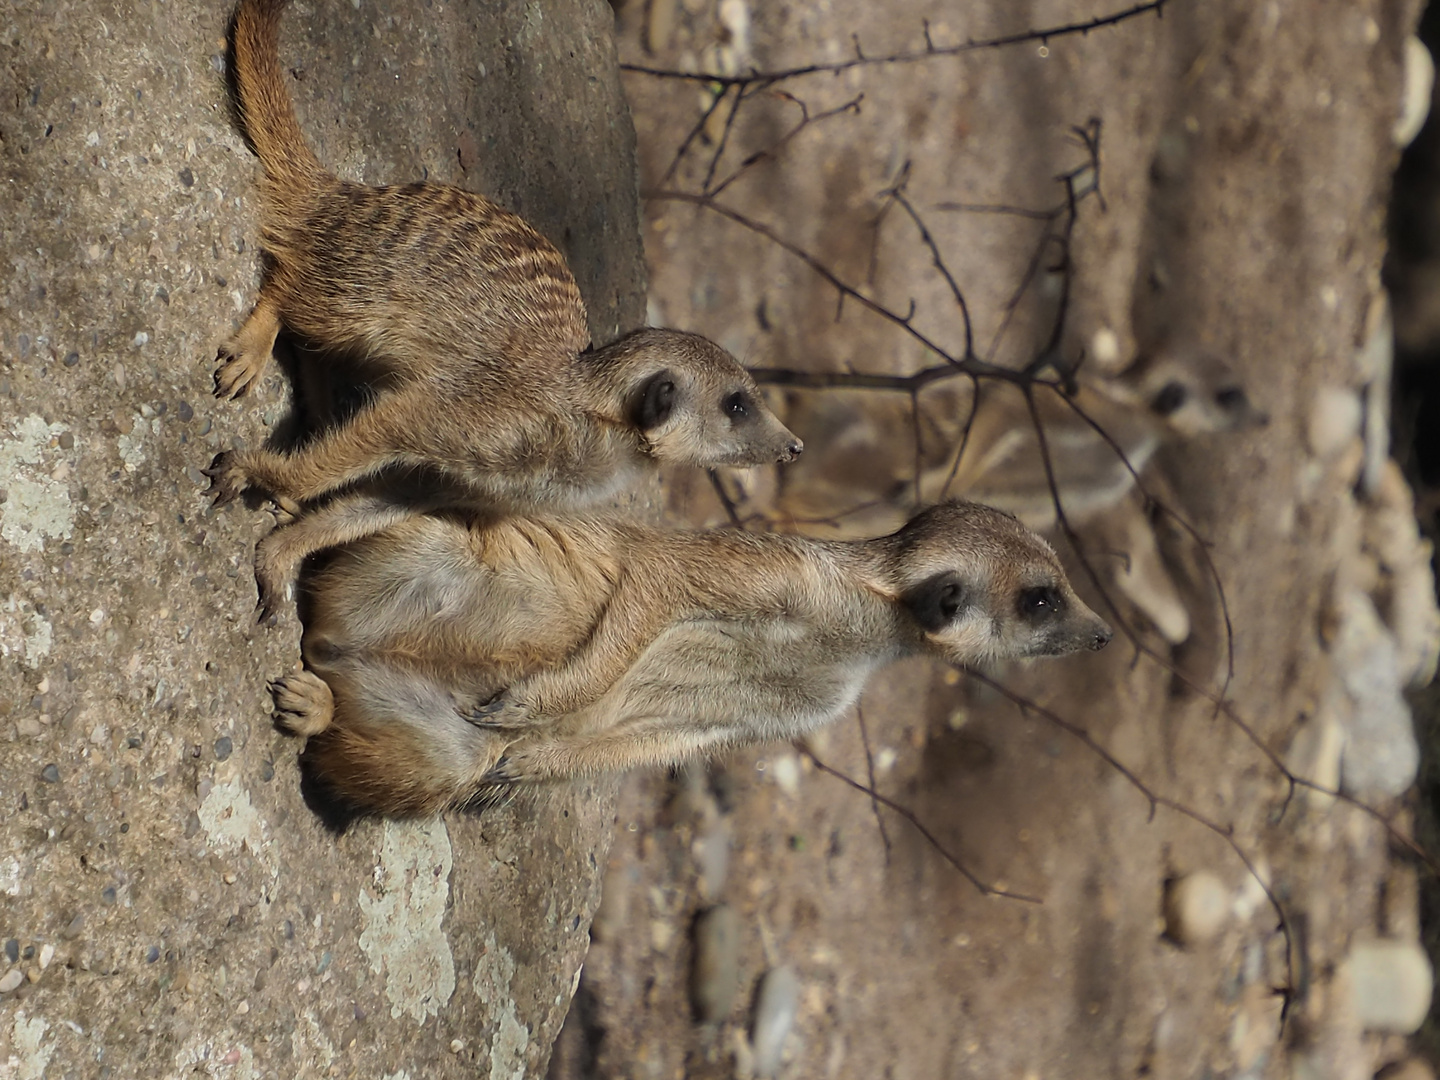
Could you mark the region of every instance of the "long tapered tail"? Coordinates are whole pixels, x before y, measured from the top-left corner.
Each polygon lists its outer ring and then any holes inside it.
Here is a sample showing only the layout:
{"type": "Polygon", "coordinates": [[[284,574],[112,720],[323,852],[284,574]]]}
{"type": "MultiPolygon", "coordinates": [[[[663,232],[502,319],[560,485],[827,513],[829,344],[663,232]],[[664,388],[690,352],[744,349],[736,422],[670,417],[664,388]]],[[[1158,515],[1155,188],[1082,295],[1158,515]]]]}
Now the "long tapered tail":
{"type": "Polygon", "coordinates": [[[280,183],[312,184],[328,174],[305,141],[284,83],[279,57],[279,23],[289,0],[240,0],[235,19],[233,62],[245,131],[269,178],[280,183]]]}

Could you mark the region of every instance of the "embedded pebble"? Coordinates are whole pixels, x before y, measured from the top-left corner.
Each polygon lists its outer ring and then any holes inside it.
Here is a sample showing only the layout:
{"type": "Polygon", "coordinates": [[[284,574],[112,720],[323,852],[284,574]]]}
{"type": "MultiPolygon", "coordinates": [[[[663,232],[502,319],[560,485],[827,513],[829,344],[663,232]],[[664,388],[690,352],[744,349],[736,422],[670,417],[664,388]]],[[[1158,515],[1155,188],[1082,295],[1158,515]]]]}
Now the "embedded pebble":
{"type": "Polygon", "coordinates": [[[718,1022],[729,1016],[739,990],[739,959],[741,936],[741,923],[738,913],[727,905],[721,904],[711,908],[697,918],[694,930],[694,956],[690,986],[693,1011],[697,1019],[709,1023],[718,1022]]]}
{"type": "Polygon", "coordinates": [[[782,753],[777,755],[771,762],[770,776],[783,793],[790,798],[797,798],[800,775],[797,756],[793,754],[782,753]]]}
{"type": "Polygon", "coordinates": [[[1318,389],[1312,406],[1307,426],[1307,441],[1312,454],[1324,461],[1333,460],[1360,435],[1363,421],[1363,407],[1357,394],[1346,388],[1331,386],[1318,389]]]}
{"type": "Polygon", "coordinates": [[[1099,368],[1107,374],[1118,371],[1121,359],[1119,341],[1115,332],[1108,327],[1102,327],[1093,334],[1090,345],[1090,357],[1099,368]]]}
{"type": "Polygon", "coordinates": [[[1435,599],[1435,579],[1432,565],[1433,547],[1419,532],[1413,496],[1396,462],[1387,458],[1366,507],[1364,547],[1375,556],[1386,576],[1381,614],[1396,641],[1402,678],[1412,687],[1426,686],[1434,677],[1440,653],[1440,612],[1435,599]]]}
{"type": "Polygon", "coordinates": [[[1231,893],[1216,875],[1207,871],[1198,871],[1166,883],[1164,906],[1167,934],[1177,943],[1188,946],[1198,945],[1212,940],[1224,926],[1232,909],[1231,893]]]}
{"type": "Polygon", "coordinates": [[[1404,48],[1403,65],[1403,92],[1400,114],[1392,129],[1392,136],[1396,145],[1403,148],[1411,143],[1423,127],[1428,116],[1435,77],[1435,65],[1430,52],[1416,35],[1407,36],[1404,48]]]}
{"type": "Polygon", "coordinates": [[[773,1077],[779,1069],[784,1044],[796,1017],[800,993],[799,979],[793,969],[786,965],[771,970],[763,977],[757,1001],[751,1039],[755,1076],[763,1078],[773,1077]]]}
{"type": "Polygon", "coordinates": [[[1351,1011],[1361,1027],[1369,1030],[1409,1034],[1418,1029],[1428,1013],[1433,989],[1433,970],[1426,954],[1417,942],[1392,940],[1374,940],[1354,944],[1346,961],[1349,978],[1351,1011]]]}
{"type": "Polygon", "coordinates": [[[699,871],[699,887],[704,898],[712,902],[719,900],[723,892],[728,873],[731,850],[729,825],[721,819],[716,821],[694,842],[693,851],[699,871]]]}
{"type": "Polygon", "coordinates": [[[1340,628],[1331,650],[1340,680],[1353,706],[1349,713],[1342,762],[1342,788],[1349,794],[1368,802],[1398,796],[1412,785],[1418,765],[1418,751],[1410,710],[1401,693],[1402,680],[1396,642],[1382,624],[1372,602],[1366,594],[1352,590],[1340,601],[1340,628]]]}
{"type": "Polygon", "coordinates": [[[223,736],[215,740],[213,749],[217,760],[224,761],[229,758],[233,750],[233,740],[228,736],[223,736]]]}
{"type": "Polygon", "coordinates": [[[13,964],[18,961],[20,953],[20,947],[18,939],[11,938],[6,941],[4,947],[4,953],[8,961],[13,964]]]}
{"type": "Polygon", "coordinates": [[[0,993],[10,993],[19,987],[24,980],[24,975],[21,969],[17,967],[12,969],[0,978],[0,993]]]}
{"type": "Polygon", "coordinates": [[[38,958],[40,971],[46,970],[52,961],[56,951],[53,945],[47,943],[41,947],[38,958]]]}
{"type": "Polygon", "coordinates": [[[45,765],[41,772],[41,779],[48,783],[58,783],[60,779],[58,768],[56,764],[53,763],[45,765]]]}

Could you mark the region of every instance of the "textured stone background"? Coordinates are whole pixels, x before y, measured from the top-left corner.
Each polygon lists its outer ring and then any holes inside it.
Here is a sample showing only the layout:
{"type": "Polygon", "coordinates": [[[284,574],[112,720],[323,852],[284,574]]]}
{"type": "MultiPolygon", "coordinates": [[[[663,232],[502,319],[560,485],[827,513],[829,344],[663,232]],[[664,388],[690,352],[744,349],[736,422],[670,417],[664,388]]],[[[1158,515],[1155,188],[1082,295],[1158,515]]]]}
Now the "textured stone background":
{"type": "MultiPolygon", "coordinates": [[[[299,800],[294,744],[272,731],[265,682],[297,659],[297,623],[254,629],[250,555],[267,515],[242,508],[210,514],[199,469],[234,439],[261,440],[287,413],[287,384],[275,369],[250,399],[218,405],[210,395],[214,349],[245,315],[258,283],[253,159],[231,121],[224,80],[225,4],[138,2],[10,5],[0,12],[0,245],[7,260],[0,295],[0,937],[0,1076],[223,1077],[533,1075],[542,1068],[579,971],[611,826],[613,791],[584,788],[479,820],[359,825],[337,841],[299,800]]],[[[428,177],[480,189],[525,215],[569,254],[601,341],[639,323],[644,311],[632,126],[618,86],[608,7],[597,0],[352,3],[297,3],[287,15],[281,51],[303,126],[322,160],[345,176],[375,183],[428,177]]]]}

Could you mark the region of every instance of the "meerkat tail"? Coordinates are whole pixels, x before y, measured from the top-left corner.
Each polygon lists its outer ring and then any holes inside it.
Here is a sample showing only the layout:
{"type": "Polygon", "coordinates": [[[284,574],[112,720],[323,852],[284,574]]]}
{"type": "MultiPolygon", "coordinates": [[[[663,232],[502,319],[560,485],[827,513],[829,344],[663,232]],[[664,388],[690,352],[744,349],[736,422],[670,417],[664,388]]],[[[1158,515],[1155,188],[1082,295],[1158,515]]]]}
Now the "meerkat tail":
{"type": "Polygon", "coordinates": [[[311,181],[327,174],[304,138],[284,83],[279,57],[279,23],[289,0],[241,0],[236,13],[232,61],[239,91],[240,107],[246,134],[270,179],[282,183],[311,181]]]}
{"type": "Polygon", "coordinates": [[[398,817],[426,816],[472,801],[483,786],[482,781],[502,755],[510,738],[475,728],[460,717],[449,691],[429,678],[381,665],[349,668],[331,675],[339,687],[333,721],[310,738],[303,760],[320,785],[356,811],[398,817]]]}

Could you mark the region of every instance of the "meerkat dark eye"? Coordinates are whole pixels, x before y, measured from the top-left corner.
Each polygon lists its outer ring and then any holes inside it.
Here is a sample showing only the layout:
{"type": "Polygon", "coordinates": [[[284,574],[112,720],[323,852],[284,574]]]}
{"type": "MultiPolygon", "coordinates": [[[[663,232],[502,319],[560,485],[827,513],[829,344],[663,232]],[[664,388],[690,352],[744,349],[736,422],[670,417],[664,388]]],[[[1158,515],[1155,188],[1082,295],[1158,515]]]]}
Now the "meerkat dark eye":
{"type": "Polygon", "coordinates": [[[677,390],[669,372],[660,372],[649,379],[640,389],[633,416],[634,424],[642,431],[649,431],[665,423],[673,411],[677,390]]]}
{"type": "Polygon", "coordinates": [[[741,422],[750,418],[750,409],[746,396],[741,391],[737,391],[724,398],[721,404],[723,413],[733,422],[741,422]]]}
{"type": "Polygon", "coordinates": [[[948,572],[936,575],[914,586],[901,596],[902,601],[920,626],[928,632],[936,632],[950,624],[967,604],[965,584],[954,574],[948,572]]]}
{"type": "Polygon", "coordinates": [[[1019,614],[1024,618],[1031,621],[1038,621],[1051,618],[1061,613],[1064,608],[1064,601],[1057,589],[1050,586],[1042,586],[1021,590],[1018,603],[1019,614]]]}
{"type": "Polygon", "coordinates": [[[1237,387],[1228,387],[1217,392],[1215,396],[1215,402],[1224,412],[1240,412],[1248,406],[1248,399],[1244,390],[1237,387]]]}
{"type": "Polygon", "coordinates": [[[1169,416],[1182,407],[1186,402],[1189,396],[1187,388],[1178,382],[1170,382],[1163,387],[1152,401],[1152,410],[1160,416],[1169,416]]]}

